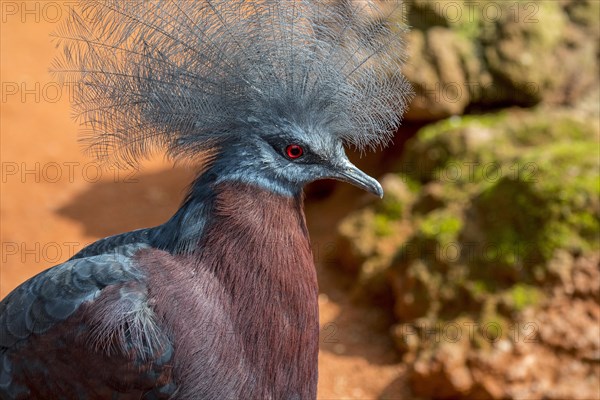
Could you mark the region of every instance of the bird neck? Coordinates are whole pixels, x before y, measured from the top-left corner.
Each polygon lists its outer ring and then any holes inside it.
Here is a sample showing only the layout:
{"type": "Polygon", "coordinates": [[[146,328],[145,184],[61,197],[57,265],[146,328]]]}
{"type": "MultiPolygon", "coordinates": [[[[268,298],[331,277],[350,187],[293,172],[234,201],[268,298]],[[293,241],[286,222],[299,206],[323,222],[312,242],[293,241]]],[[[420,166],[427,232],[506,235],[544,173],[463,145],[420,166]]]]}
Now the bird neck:
{"type": "MultiPolygon", "coordinates": [[[[293,205],[294,210],[288,210],[288,212],[303,216],[302,191],[300,187],[293,187],[274,180],[249,173],[252,168],[248,167],[245,174],[239,173],[238,169],[231,170],[227,165],[236,163],[223,161],[224,157],[218,157],[217,161],[197,177],[190,187],[181,207],[167,222],[153,229],[152,244],[156,247],[174,254],[183,254],[196,252],[201,245],[200,240],[203,236],[207,228],[207,224],[211,221],[219,192],[229,188],[246,192],[249,190],[253,192],[253,197],[264,199],[277,199],[284,204],[293,205]]],[[[253,204],[249,203],[241,206],[242,210],[253,204]]]]}
{"type": "Polygon", "coordinates": [[[200,240],[205,231],[207,224],[211,219],[215,196],[214,186],[217,176],[212,170],[208,170],[197,177],[191,185],[181,206],[171,218],[163,224],[152,229],[153,232],[151,244],[156,248],[167,251],[173,255],[180,254],[190,254],[198,251],[200,240]]]}
{"type": "MultiPolygon", "coordinates": [[[[302,196],[292,197],[280,196],[259,187],[240,183],[228,182],[216,186],[212,219],[202,240],[198,268],[208,268],[214,275],[228,294],[232,308],[230,313],[235,332],[239,332],[245,350],[244,359],[262,373],[254,377],[257,381],[255,390],[275,384],[273,398],[315,398],[319,330],[318,319],[318,284],[304,216],[302,196]]],[[[265,393],[250,397],[268,398],[265,393]]]]}
{"type": "Polygon", "coordinates": [[[207,268],[230,283],[235,276],[247,276],[253,274],[276,285],[269,288],[271,290],[284,280],[295,277],[314,288],[317,286],[310,242],[303,209],[303,192],[291,197],[274,193],[260,186],[236,181],[219,182],[210,170],[197,178],[191,187],[183,204],[171,219],[157,228],[152,236],[154,247],[168,251],[174,255],[187,255],[197,259],[199,267],[207,268]]]}
{"type": "MultiPolygon", "coordinates": [[[[223,342],[215,344],[214,352],[225,357],[235,348],[236,363],[242,363],[247,374],[240,378],[248,398],[316,398],[319,331],[318,302],[318,284],[303,209],[302,195],[292,197],[278,195],[259,186],[232,181],[223,183],[203,182],[201,176],[191,188],[190,194],[177,214],[166,224],[179,238],[172,243],[195,243],[191,251],[174,255],[178,266],[192,272],[181,285],[187,284],[189,277],[197,277],[201,280],[191,285],[196,290],[202,290],[207,281],[214,279],[220,284],[213,286],[226,299],[219,304],[226,318],[228,333],[235,333],[236,343],[223,342]]],[[[206,306],[204,294],[200,293],[199,302],[206,306]]],[[[195,349],[197,344],[191,343],[187,348],[195,349]]]]}

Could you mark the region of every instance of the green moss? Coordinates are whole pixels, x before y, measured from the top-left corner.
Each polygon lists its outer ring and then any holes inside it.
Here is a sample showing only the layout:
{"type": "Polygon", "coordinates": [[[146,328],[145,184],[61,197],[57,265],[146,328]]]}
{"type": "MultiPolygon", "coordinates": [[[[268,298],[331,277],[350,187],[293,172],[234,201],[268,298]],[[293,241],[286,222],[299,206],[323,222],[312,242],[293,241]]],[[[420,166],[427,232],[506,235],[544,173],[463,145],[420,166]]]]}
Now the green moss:
{"type": "Polygon", "coordinates": [[[411,192],[416,193],[420,192],[420,191],[422,187],[421,183],[409,175],[403,173],[399,174],[399,175],[402,181],[406,183],[407,186],[411,192]]]}
{"type": "Polygon", "coordinates": [[[462,21],[458,23],[453,25],[453,29],[456,31],[459,36],[470,41],[476,41],[480,36],[481,27],[480,24],[479,13],[474,13],[472,21],[467,17],[463,17],[462,21]]]}
{"type": "Polygon", "coordinates": [[[376,214],[374,220],[374,232],[376,236],[380,237],[384,237],[392,235],[394,231],[391,225],[390,220],[388,216],[384,214],[376,214]]]}
{"type": "MultiPolygon", "coordinates": [[[[419,179],[426,185],[432,182],[444,188],[436,194],[441,199],[437,207],[420,207],[420,199],[413,207],[413,212],[424,213],[423,218],[416,221],[416,233],[429,251],[434,251],[431,243],[444,244],[471,240],[478,246],[469,262],[479,267],[471,272],[474,279],[497,280],[506,286],[517,280],[538,281],[545,271],[533,271],[551,258],[556,249],[564,248],[579,252],[597,248],[600,229],[600,216],[599,205],[600,189],[597,134],[591,124],[573,117],[558,114],[549,116],[544,111],[535,111],[455,118],[450,118],[422,129],[409,147],[407,157],[418,169],[411,179],[419,179]],[[464,219],[456,209],[464,209],[477,216],[477,220],[464,219]],[[481,232],[462,238],[458,237],[464,226],[467,232],[481,232]]],[[[431,196],[419,196],[424,202],[431,196]]]]}
{"type": "MultiPolygon", "coordinates": [[[[529,23],[529,25],[538,25],[531,29],[530,30],[532,39],[537,41],[539,43],[539,47],[546,49],[551,49],[560,41],[567,22],[561,9],[559,2],[541,0],[536,2],[539,4],[539,11],[532,22],[536,20],[541,22],[533,24],[529,23]]],[[[523,19],[524,23],[528,21],[523,19]]]]}
{"type": "Polygon", "coordinates": [[[424,237],[438,240],[441,244],[455,239],[462,228],[463,224],[462,219],[453,213],[446,210],[435,210],[428,214],[427,214],[419,224],[418,230],[424,237]]]}
{"type": "MultiPolygon", "coordinates": [[[[487,239],[503,249],[514,248],[517,243],[527,243],[532,250],[522,255],[536,263],[550,257],[554,250],[561,247],[580,247],[597,238],[600,230],[598,204],[600,190],[597,134],[589,123],[567,116],[548,117],[545,112],[505,114],[451,118],[422,129],[409,149],[413,154],[413,160],[420,160],[425,182],[436,180],[444,183],[444,195],[455,202],[471,199],[483,220],[483,228],[487,233],[487,239]],[[470,145],[465,129],[477,130],[492,129],[494,138],[478,147],[470,145]]],[[[420,232],[427,236],[432,237],[441,233],[436,213],[421,222],[420,232]]],[[[518,260],[514,252],[505,252],[504,264],[512,264],[518,260]]]]}
{"type": "Polygon", "coordinates": [[[544,298],[543,288],[550,286],[551,262],[558,252],[579,253],[600,250],[600,186],[599,135],[594,121],[585,121],[576,116],[539,110],[527,111],[518,110],[496,114],[447,119],[423,128],[408,144],[402,161],[413,169],[399,171],[398,176],[409,190],[411,202],[391,198],[370,209],[376,215],[370,228],[376,237],[403,235],[404,240],[393,252],[387,273],[395,278],[395,313],[401,320],[412,323],[426,319],[434,325],[440,321],[452,322],[464,317],[489,331],[478,331],[472,338],[475,346],[488,347],[500,326],[504,339],[509,327],[506,318],[513,318],[527,307],[538,305],[544,298]],[[412,223],[412,229],[400,231],[396,221],[401,218],[405,224],[412,223]]]}
{"type": "Polygon", "coordinates": [[[597,173],[600,168],[600,162],[594,150],[598,148],[598,144],[594,142],[583,141],[581,142],[561,142],[549,145],[542,149],[536,149],[524,157],[524,161],[530,162],[536,166],[538,178],[534,183],[539,196],[547,200],[546,213],[546,223],[542,227],[542,237],[546,242],[545,256],[550,257],[556,248],[577,248],[584,250],[598,246],[594,241],[600,231],[598,201],[600,194],[600,181],[597,173]]]}
{"type": "Polygon", "coordinates": [[[480,280],[475,280],[470,287],[472,292],[474,296],[482,296],[487,294],[491,292],[491,288],[487,282],[480,280]]]}
{"type": "Polygon", "coordinates": [[[516,311],[521,311],[525,308],[532,305],[538,304],[544,297],[540,289],[534,286],[521,283],[516,283],[507,293],[509,298],[510,304],[516,311]]]}
{"type": "Polygon", "coordinates": [[[417,134],[419,142],[432,144],[440,140],[445,141],[448,134],[453,134],[465,128],[489,128],[496,127],[506,119],[506,113],[504,112],[494,114],[474,115],[455,116],[426,126],[420,130],[417,134]]]}
{"type": "Polygon", "coordinates": [[[397,220],[402,218],[404,209],[404,204],[400,201],[396,199],[383,197],[384,198],[379,207],[380,208],[380,212],[387,216],[390,219],[397,220]]]}
{"type": "Polygon", "coordinates": [[[578,120],[574,117],[566,116],[558,118],[549,118],[538,113],[534,115],[527,115],[516,119],[507,125],[508,135],[517,145],[536,146],[548,144],[549,140],[566,141],[564,140],[583,141],[593,139],[593,130],[583,121],[578,120]]]}

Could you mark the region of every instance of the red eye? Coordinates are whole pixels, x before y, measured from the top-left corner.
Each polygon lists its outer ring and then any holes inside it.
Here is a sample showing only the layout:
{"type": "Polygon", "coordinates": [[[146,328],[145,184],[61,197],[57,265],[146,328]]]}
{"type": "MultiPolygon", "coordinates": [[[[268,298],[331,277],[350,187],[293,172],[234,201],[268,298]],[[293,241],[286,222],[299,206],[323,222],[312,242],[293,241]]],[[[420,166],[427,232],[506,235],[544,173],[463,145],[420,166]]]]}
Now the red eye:
{"type": "Polygon", "coordinates": [[[301,146],[297,145],[291,145],[287,146],[286,151],[287,156],[291,159],[297,159],[303,155],[303,150],[301,146]]]}

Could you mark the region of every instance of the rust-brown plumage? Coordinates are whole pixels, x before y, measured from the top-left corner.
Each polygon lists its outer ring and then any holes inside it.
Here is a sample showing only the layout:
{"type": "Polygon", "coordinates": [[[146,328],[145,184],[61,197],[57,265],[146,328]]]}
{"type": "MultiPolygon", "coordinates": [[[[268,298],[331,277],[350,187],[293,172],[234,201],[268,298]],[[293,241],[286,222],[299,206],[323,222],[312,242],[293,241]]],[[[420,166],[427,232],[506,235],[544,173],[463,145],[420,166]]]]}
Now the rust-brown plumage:
{"type": "Polygon", "coordinates": [[[285,198],[247,185],[226,184],[216,187],[214,223],[207,230],[201,246],[203,253],[175,257],[165,252],[151,249],[141,251],[137,260],[151,272],[151,297],[156,299],[156,312],[173,330],[176,364],[173,371],[178,375],[186,377],[180,389],[182,393],[196,394],[200,398],[227,398],[229,385],[250,398],[314,398],[316,394],[318,339],[317,281],[302,209],[302,198],[285,198]],[[221,384],[217,386],[219,392],[202,392],[203,378],[216,373],[221,384]],[[198,359],[215,359],[214,369],[206,369],[206,363],[198,363],[198,359]],[[205,298],[215,299],[213,304],[207,304],[205,298]],[[218,365],[228,365],[227,370],[219,369],[218,365]]]}

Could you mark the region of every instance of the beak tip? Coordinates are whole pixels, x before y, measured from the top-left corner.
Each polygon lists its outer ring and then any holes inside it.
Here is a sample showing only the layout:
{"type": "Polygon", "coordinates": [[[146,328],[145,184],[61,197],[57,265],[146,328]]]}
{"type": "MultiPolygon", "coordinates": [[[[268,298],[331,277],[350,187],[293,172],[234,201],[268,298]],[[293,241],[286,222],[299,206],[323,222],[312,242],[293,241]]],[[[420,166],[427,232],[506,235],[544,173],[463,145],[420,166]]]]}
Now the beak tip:
{"type": "Polygon", "coordinates": [[[381,199],[384,195],[383,189],[380,183],[376,180],[368,175],[346,160],[345,164],[340,167],[338,167],[330,177],[352,184],[364,190],[377,196],[381,199]]]}

